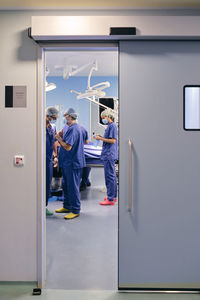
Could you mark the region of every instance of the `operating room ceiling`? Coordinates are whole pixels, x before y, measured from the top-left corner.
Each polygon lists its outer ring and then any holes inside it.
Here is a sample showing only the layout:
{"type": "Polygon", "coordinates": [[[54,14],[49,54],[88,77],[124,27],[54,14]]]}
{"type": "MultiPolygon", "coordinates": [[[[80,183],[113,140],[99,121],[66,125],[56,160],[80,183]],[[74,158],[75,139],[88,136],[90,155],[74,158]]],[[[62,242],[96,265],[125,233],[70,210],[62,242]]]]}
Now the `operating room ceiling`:
{"type": "Polygon", "coordinates": [[[48,76],[63,76],[63,72],[65,72],[70,69],[74,70],[88,64],[91,64],[87,66],[82,71],[77,73],[76,76],[88,76],[92,64],[96,59],[98,66],[98,71],[93,71],[92,76],[117,76],[118,72],[118,51],[51,51],[46,53],[46,65],[49,72],[48,76]]]}
{"type": "Polygon", "coordinates": [[[63,8],[70,9],[136,9],[140,8],[145,9],[152,9],[173,8],[200,8],[200,0],[122,0],[110,0],[112,1],[104,0],[78,0],[74,1],[68,0],[51,0],[53,1],[45,0],[0,0],[0,9],[23,9],[21,8],[28,9],[57,9],[65,9],[63,8]]]}

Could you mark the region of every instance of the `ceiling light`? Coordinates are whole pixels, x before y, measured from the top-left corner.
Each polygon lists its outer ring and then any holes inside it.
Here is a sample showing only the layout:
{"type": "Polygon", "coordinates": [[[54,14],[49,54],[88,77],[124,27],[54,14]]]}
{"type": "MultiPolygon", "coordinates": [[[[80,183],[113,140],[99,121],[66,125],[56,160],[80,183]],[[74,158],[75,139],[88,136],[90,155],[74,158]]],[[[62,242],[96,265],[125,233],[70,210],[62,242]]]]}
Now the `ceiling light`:
{"type": "Polygon", "coordinates": [[[53,83],[48,83],[46,80],[45,89],[46,92],[56,89],[56,85],[53,83]]]}

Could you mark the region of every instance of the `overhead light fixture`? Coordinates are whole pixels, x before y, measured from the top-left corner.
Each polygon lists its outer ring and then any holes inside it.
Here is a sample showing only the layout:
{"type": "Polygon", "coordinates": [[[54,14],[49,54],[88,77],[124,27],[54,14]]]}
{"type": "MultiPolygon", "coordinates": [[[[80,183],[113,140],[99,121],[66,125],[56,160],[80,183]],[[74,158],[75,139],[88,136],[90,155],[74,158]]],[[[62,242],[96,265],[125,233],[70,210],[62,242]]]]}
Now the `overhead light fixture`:
{"type": "MultiPolygon", "coordinates": [[[[73,93],[77,94],[77,99],[86,99],[93,103],[97,105],[105,108],[105,109],[109,108],[109,107],[103,104],[99,103],[98,99],[101,98],[103,98],[106,94],[103,90],[110,87],[110,82],[106,81],[107,82],[101,82],[92,86],[90,85],[90,81],[92,74],[93,71],[98,71],[98,67],[97,60],[96,60],[92,63],[90,63],[83,66],[74,71],[70,74],[71,76],[81,71],[89,66],[91,66],[91,68],[88,77],[88,82],[87,89],[82,93],[78,91],[74,90],[71,89],[70,92],[73,93]]],[[[112,110],[117,117],[118,112],[112,109],[112,110]]]]}
{"type": "Polygon", "coordinates": [[[53,83],[48,83],[46,80],[45,86],[45,90],[46,92],[56,89],[56,85],[53,83]]]}
{"type": "Polygon", "coordinates": [[[93,97],[93,96],[97,98],[101,98],[105,96],[107,94],[103,91],[102,90],[109,87],[110,87],[110,83],[108,81],[106,82],[102,82],[97,84],[90,87],[83,93],[79,93],[77,97],[77,99],[83,99],[89,97],[93,97]]]}
{"type": "Polygon", "coordinates": [[[106,93],[103,91],[102,90],[106,88],[110,87],[110,83],[108,81],[106,82],[101,82],[92,86],[91,87],[90,82],[93,70],[94,71],[98,71],[98,67],[97,60],[94,61],[94,62],[86,64],[76,69],[71,71],[71,73],[69,73],[69,76],[72,76],[77,74],[77,73],[82,71],[90,66],[91,68],[89,72],[88,79],[88,83],[87,88],[84,93],[78,92],[79,91],[70,90],[70,91],[75,93],[78,95],[77,98],[78,99],[84,99],[84,98],[88,99],[91,97],[93,98],[94,96],[94,100],[105,96],[106,93]]]}
{"type": "MultiPolygon", "coordinates": [[[[53,83],[48,83],[46,79],[45,84],[45,90],[46,92],[56,89],[56,85],[53,83]]],[[[49,70],[47,66],[46,68],[46,77],[47,77],[50,71],[49,70]]]]}

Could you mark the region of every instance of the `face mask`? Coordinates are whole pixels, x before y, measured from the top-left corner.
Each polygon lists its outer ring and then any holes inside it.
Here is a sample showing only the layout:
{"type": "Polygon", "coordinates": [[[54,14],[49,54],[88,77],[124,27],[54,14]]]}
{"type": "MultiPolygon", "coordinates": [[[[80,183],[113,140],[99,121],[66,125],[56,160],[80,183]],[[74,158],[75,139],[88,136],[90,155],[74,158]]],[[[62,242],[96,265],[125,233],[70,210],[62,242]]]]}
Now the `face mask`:
{"type": "Polygon", "coordinates": [[[103,124],[106,124],[104,125],[108,124],[108,120],[106,119],[102,119],[103,124]]]}
{"type": "Polygon", "coordinates": [[[51,124],[56,124],[56,120],[51,120],[51,124]]]}

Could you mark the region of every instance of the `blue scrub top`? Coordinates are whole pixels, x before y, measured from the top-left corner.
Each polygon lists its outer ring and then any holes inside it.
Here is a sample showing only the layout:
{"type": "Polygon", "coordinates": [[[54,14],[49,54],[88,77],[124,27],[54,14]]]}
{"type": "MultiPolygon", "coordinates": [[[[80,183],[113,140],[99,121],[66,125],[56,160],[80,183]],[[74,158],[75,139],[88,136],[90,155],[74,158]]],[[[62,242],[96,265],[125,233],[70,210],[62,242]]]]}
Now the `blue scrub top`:
{"type": "Polygon", "coordinates": [[[87,130],[81,125],[78,126],[80,126],[82,131],[83,141],[85,144],[85,141],[89,139],[87,130]]]}
{"type": "Polygon", "coordinates": [[[69,127],[67,124],[66,124],[63,129],[63,137],[64,137],[69,127]]]}
{"type": "Polygon", "coordinates": [[[117,132],[117,127],[115,123],[113,122],[111,123],[109,123],[106,129],[104,134],[104,138],[109,139],[116,139],[116,140],[115,144],[111,144],[109,143],[103,142],[103,146],[101,155],[101,159],[104,160],[118,160],[118,149],[117,132]]]}
{"type": "Polygon", "coordinates": [[[50,124],[48,128],[46,126],[46,158],[47,160],[51,160],[52,159],[53,151],[53,145],[55,141],[56,127],[50,124]]]}
{"type": "Polygon", "coordinates": [[[69,151],[66,150],[61,146],[59,154],[59,164],[61,167],[65,167],[69,166],[75,169],[81,168],[85,167],[85,160],[84,149],[83,136],[81,128],[76,122],[75,124],[74,124],[70,126],[69,127],[66,133],[63,138],[63,141],[67,144],[71,145],[72,149],[69,151]]]}

